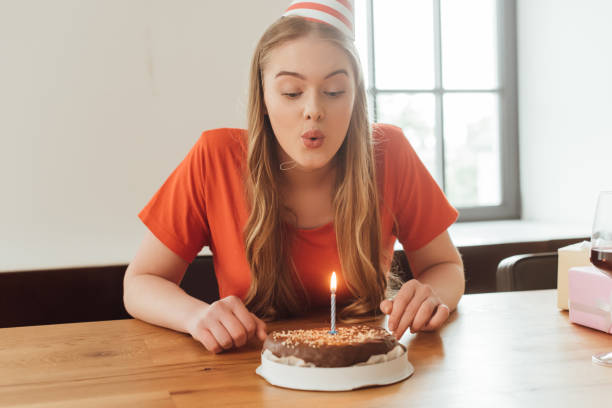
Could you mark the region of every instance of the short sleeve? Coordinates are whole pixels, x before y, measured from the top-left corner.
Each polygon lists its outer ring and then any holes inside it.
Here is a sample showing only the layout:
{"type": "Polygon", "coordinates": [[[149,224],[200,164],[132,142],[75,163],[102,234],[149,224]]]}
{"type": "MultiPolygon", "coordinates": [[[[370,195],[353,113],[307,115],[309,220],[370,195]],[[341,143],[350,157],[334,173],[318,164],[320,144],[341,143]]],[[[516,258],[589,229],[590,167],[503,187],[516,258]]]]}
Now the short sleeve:
{"type": "Polygon", "coordinates": [[[206,213],[206,203],[204,195],[205,169],[205,136],[203,134],[187,155],[139,214],[139,217],[154,235],[171,250],[187,262],[191,263],[203,247],[210,244],[210,235],[206,213]]]}
{"type": "Polygon", "coordinates": [[[382,131],[385,154],[385,181],[386,197],[390,198],[393,214],[397,223],[397,237],[406,251],[416,250],[423,247],[453,224],[458,217],[458,211],[451,205],[438,185],[420,159],[400,128],[389,125],[378,125],[378,132],[382,131]]]}

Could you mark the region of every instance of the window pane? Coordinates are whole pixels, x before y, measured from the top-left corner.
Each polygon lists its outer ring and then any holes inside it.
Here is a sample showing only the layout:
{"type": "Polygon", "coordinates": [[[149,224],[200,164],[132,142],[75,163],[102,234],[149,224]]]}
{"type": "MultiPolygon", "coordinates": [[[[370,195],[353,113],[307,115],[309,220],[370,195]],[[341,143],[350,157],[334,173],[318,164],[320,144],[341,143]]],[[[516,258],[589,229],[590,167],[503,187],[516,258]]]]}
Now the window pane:
{"type": "Polygon", "coordinates": [[[497,37],[496,0],[441,0],[442,59],[443,86],[448,89],[492,89],[498,87],[497,62],[497,37]]]}
{"type": "MultiPolygon", "coordinates": [[[[439,173],[436,167],[436,140],[434,131],[435,121],[435,99],[433,94],[380,94],[377,98],[378,120],[379,122],[392,124],[402,128],[406,136],[427,168],[434,177],[439,173]]],[[[441,180],[437,180],[439,184],[441,180]]]]}
{"type": "Polygon", "coordinates": [[[380,89],[430,89],[434,88],[433,23],[433,0],[404,0],[400,1],[374,0],[373,6],[376,68],[375,73],[376,87],[380,89]]]}
{"type": "Polygon", "coordinates": [[[500,176],[498,95],[493,93],[477,94],[459,93],[457,94],[446,94],[443,98],[446,193],[453,205],[459,207],[501,205],[501,187],[500,176]]]}

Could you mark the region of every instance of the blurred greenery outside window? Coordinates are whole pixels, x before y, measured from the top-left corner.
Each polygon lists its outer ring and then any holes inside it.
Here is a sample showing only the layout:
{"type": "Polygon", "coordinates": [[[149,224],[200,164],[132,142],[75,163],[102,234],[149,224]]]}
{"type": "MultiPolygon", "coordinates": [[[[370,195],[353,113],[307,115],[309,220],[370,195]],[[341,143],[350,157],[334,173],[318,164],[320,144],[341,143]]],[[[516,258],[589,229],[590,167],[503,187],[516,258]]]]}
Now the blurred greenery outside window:
{"type": "Polygon", "coordinates": [[[356,43],[364,70],[371,119],[376,122],[389,123],[401,127],[421,159],[454,206],[460,210],[460,221],[520,218],[519,193],[516,78],[516,31],[515,0],[355,0],[356,43]]]}

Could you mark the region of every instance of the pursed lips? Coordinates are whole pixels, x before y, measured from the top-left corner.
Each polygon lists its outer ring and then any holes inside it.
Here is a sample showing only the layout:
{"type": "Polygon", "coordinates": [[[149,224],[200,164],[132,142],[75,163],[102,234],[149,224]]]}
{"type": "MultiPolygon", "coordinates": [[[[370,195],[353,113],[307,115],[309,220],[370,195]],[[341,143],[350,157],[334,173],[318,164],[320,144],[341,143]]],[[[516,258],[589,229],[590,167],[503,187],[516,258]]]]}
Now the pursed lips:
{"type": "Polygon", "coordinates": [[[303,133],[301,137],[304,139],[313,140],[321,139],[325,137],[323,133],[320,130],[316,129],[312,129],[303,133]]]}
{"type": "Polygon", "coordinates": [[[304,146],[308,149],[318,149],[323,145],[325,137],[321,131],[317,129],[311,129],[302,134],[301,138],[304,146]]]}

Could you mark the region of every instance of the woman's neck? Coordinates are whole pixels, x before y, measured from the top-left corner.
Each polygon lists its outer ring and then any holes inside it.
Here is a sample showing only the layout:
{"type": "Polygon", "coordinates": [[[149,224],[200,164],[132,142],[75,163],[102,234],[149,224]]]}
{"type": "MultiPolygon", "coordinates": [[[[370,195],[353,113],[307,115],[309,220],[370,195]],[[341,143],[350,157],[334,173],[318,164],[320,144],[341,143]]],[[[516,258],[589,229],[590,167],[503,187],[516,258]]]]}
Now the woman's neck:
{"type": "Polygon", "coordinates": [[[313,170],[307,170],[303,169],[298,166],[284,170],[281,170],[281,178],[283,181],[284,187],[290,190],[294,190],[309,189],[319,187],[328,186],[333,183],[336,172],[335,166],[332,161],[322,168],[313,170]]]}
{"type": "Polygon", "coordinates": [[[336,173],[336,161],[334,156],[324,167],[312,170],[302,168],[296,163],[278,146],[277,153],[281,163],[280,173],[280,177],[282,184],[281,188],[287,191],[294,191],[327,188],[334,184],[336,173]]]}
{"type": "Polygon", "coordinates": [[[283,218],[292,225],[301,229],[310,229],[319,227],[333,221],[334,211],[332,203],[336,169],[331,163],[323,168],[310,171],[306,171],[297,167],[282,171],[282,183],[280,187],[281,199],[284,209],[283,218]]]}

